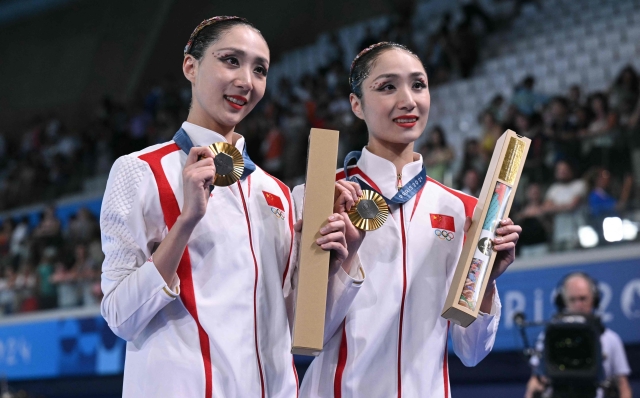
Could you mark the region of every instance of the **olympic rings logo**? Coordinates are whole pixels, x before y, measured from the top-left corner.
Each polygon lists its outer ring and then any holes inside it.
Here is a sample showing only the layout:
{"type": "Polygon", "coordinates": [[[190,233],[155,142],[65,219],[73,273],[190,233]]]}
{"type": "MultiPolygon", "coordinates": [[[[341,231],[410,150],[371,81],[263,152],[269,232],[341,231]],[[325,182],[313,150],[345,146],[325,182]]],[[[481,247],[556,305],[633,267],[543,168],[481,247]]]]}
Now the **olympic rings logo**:
{"type": "Polygon", "coordinates": [[[452,241],[451,240],[455,237],[453,232],[452,232],[445,230],[436,229],[434,232],[437,237],[442,240],[452,241]]]}

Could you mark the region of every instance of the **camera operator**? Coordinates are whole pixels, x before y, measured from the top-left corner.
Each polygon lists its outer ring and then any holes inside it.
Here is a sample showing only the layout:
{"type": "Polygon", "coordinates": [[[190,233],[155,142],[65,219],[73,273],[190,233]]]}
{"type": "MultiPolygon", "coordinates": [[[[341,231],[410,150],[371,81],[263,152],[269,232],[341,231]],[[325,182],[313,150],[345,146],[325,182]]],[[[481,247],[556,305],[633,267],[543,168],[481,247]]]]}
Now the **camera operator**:
{"type": "MultiPolygon", "coordinates": [[[[575,272],[564,277],[559,285],[555,302],[559,314],[565,313],[580,314],[592,316],[598,307],[600,299],[600,294],[596,283],[588,274],[581,272],[575,272]]],[[[600,342],[602,353],[602,369],[605,379],[605,385],[617,386],[618,398],[632,398],[632,393],[627,377],[630,371],[623,344],[618,334],[602,325],[601,327],[600,342]]],[[[525,398],[531,398],[549,395],[551,387],[550,380],[542,374],[541,358],[544,347],[544,332],[540,337],[536,347],[537,354],[532,356],[530,362],[534,370],[533,374],[528,383],[525,398]]],[[[602,398],[610,396],[602,388],[598,388],[597,397],[602,398]]]]}

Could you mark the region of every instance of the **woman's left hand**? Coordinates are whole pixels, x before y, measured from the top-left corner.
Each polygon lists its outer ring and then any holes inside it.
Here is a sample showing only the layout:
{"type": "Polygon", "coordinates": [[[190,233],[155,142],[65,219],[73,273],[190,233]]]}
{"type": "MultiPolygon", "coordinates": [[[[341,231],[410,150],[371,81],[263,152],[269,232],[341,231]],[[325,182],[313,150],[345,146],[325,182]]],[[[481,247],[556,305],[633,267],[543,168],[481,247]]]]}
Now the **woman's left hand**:
{"type": "MultiPolygon", "coordinates": [[[[500,226],[496,231],[496,236],[493,241],[493,248],[497,253],[496,257],[489,280],[489,285],[503,273],[515,261],[515,247],[522,229],[519,225],[515,225],[513,221],[509,218],[500,221],[500,226]]],[[[467,216],[464,228],[465,233],[468,232],[471,225],[471,218],[467,216]]]]}

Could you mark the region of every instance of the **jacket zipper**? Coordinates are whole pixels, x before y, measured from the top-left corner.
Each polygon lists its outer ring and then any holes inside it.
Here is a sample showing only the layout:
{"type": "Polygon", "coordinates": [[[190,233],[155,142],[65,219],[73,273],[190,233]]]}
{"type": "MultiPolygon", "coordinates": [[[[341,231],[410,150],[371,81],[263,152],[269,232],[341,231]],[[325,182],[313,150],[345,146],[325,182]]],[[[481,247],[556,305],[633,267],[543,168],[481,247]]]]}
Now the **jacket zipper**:
{"type": "MultiPolygon", "coordinates": [[[[397,373],[398,371],[397,380],[398,390],[397,394],[398,398],[402,398],[402,365],[401,367],[402,351],[403,325],[403,320],[405,303],[407,286],[406,242],[404,218],[404,209],[403,211],[404,204],[400,204],[401,232],[403,252],[403,287],[400,312],[398,346],[398,358],[397,373]]],[[[398,174],[398,191],[402,186],[402,178],[401,174],[398,174]]]]}
{"type": "Polygon", "coordinates": [[[253,305],[254,307],[254,338],[260,378],[261,388],[261,397],[265,398],[265,392],[264,377],[261,362],[258,339],[257,298],[258,270],[258,266],[253,246],[251,228],[248,209],[244,196],[241,184],[241,180],[237,182],[244,209],[248,229],[251,252],[253,257],[255,273],[253,305]]]}

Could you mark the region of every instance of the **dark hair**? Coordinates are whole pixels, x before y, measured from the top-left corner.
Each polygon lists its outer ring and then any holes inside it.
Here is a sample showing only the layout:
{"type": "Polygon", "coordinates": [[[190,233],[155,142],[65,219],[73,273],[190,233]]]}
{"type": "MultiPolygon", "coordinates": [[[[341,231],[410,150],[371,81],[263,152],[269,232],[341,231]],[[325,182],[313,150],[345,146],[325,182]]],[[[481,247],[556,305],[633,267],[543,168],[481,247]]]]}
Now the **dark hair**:
{"type": "Polygon", "coordinates": [[[431,141],[431,137],[434,135],[438,135],[440,139],[440,143],[439,143],[437,148],[446,148],[447,146],[447,141],[445,135],[444,130],[441,125],[437,125],[432,128],[432,129],[429,136],[429,140],[427,143],[427,148],[432,149],[436,149],[436,148],[431,141]]]}
{"type": "Polygon", "coordinates": [[[398,49],[403,50],[418,58],[414,53],[405,46],[394,42],[382,42],[373,45],[362,50],[353,60],[350,71],[349,80],[351,90],[358,98],[362,98],[362,91],[361,87],[362,83],[368,76],[377,58],[384,52],[391,49],[398,49]]]}
{"type": "Polygon", "coordinates": [[[262,36],[261,32],[251,23],[247,20],[243,18],[239,18],[237,19],[232,19],[215,22],[203,28],[196,34],[190,47],[186,54],[190,54],[197,60],[201,60],[206,50],[210,45],[219,40],[222,35],[233,28],[233,27],[243,25],[252,28],[262,36]]]}
{"type": "Polygon", "coordinates": [[[631,86],[631,90],[632,90],[634,94],[638,94],[638,90],[640,78],[638,74],[632,65],[626,65],[620,72],[616,78],[614,86],[621,87],[623,83],[623,77],[625,73],[630,73],[632,78],[631,86]]]}

